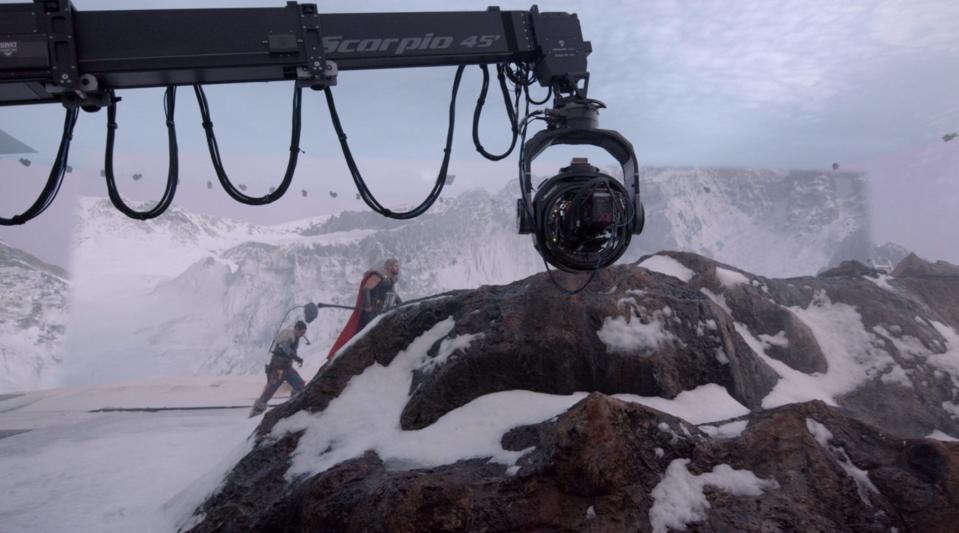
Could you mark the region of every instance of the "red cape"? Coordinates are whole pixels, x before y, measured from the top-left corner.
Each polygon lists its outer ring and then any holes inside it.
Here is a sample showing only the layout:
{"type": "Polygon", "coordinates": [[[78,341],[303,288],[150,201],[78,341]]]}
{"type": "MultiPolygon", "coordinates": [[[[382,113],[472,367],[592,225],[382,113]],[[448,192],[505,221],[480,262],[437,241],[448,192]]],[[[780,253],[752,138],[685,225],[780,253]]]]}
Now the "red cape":
{"type": "Polygon", "coordinates": [[[363,308],[365,304],[363,293],[363,287],[371,276],[375,275],[383,277],[377,271],[372,270],[365,273],[359,287],[356,303],[353,311],[346,325],[334,343],[328,354],[327,359],[331,360],[339,349],[344,345],[358,332],[363,308]]]}

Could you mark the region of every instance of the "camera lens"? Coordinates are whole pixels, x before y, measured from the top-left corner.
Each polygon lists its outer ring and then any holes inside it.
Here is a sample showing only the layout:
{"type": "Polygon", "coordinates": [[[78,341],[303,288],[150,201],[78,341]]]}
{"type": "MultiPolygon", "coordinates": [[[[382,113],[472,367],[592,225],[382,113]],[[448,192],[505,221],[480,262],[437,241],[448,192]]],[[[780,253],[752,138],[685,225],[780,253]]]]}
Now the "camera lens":
{"type": "Polygon", "coordinates": [[[558,268],[568,271],[586,271],[608,266],[617,260],[625,251],[631,239],[633,219],[626,189],[620,182],[591,165],[584,159],[574,159],[573,163],[545,182],[539,189],[533,202],[535,245],[546,261],[558,268]]]}

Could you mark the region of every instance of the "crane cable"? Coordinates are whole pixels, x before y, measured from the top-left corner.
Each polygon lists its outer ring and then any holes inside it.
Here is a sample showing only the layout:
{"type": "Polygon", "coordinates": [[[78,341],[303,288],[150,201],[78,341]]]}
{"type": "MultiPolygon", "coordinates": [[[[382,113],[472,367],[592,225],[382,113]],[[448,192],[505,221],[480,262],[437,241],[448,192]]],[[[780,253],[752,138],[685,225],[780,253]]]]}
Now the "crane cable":
{"type": "MultiPolygon", "coordinates": [[[[513,136],[509,148],[502,154],[492,154],[486,151],[479,138],[478,127],[489,84],[488,65],[481,65],[483,72],[483,83],[474,113],[473,138],[477,151],[488,159],[496,161],[506,158],[514,150],[518,140],[525,137],[525,121],[529,119],[529,107],[531,103],[538,105],[546,101],[552,93],[551,87],[543,102],[532,100],[528,89],[534,80],[528,65],[518,63],[514,69],[505,63],[496,65],[498,78],[513,136]],[[526,120],[518,121],[519,102],[522,92],[526,97],[526,120]],[[515,97],[511,103],[506,78],[514,84],[515,97]]],[[[224,168],[211,117],[209,103],[201,84],[193,84],[211,158],[218,180],[231,198],[246,205],[264,205],[274,202],[283,196],[291,185],[299,157],[302,120],[302,87],[294,86],[290,150],[286,171],[280,184],[272,192],[260,197],[248,196],[234,186],[224,168]]],[[[324,89],[332,121],[351,175],[364,202],[375,212],[389,218],[405,220],[414,218],[426,212],[435,202],[446,183],[454,132],[456,99],[465,65],[457,68],[451,92],[448,127],[443,159],[434,187],[422,203],[409,211],[393,211],[383,206],[373,195],[362,176],[350,149],[329,87],[324,89]]],[[[104,171],[109,196],[114,206],[128,217],[140,220],[147,220],[159,216],[171,205],[178,183],[178,149],[174,118],[176,86],[168,86],[164,98],[164,110],[168,132],[169,167],[166,188],[159,202],[147,211],[137,211],[125,203],[117,188],[113,164],[116,132],[116,98],[108,105],[107,132],[104,171]]],[[[68,108],[59,149],[46,185],[33,205],[22,214],[9,218],[0,218],[0,225],[19,225],[33,219],[49,207],[59,191],[67,165],[70,143],[79,112],[78,108],[68,108]]]]}
{"type": "Polygon", "coordinates": [[[115,134],[118,127],[116,120],[116,98],[111,98],[107,111],[107,132],[104,167],[104,173],[109,197],[113,205],[126,216],[138,220],[147,220],[155,218],[162,214],[171,205],[178,183],[178,148],[174,117],[176,86],[167,86],[164,97],[164,111],[168,133],[168,143],[169,161],[167,181],[165,190],[161,199],[155,206],[145,211],[137,211],[125,203],[117,188],[113,164],[114,159],[115,134]]]}
{"type": "Polygon", "coordinates": [[[24,212],[10,218],[0,217],[0,226],[8,226],[21,225],[35,218],[44,212],[51,204],[59,192],[67,166],[70,145],[73,137],[73,133],[79,113],[79,108],[66,108],[63,130],[57,154],[48,177],[46,185],[32,205],[24,212]]]}
{"type": "Polygon", "coordinates": [[[523,89],[521,85],[515,85],[515,103],[511,102],[506,82],[505,65],[501,64],[496,65],[498,79],[511,129],[512,135],[511,142],[508,149],[501,154],[492,154],[486,151],[479,137],[479,124],[489,85],[489,74],[488,65],[484,64],[480,66],[483,76],[481,88],[474,111],[472,134],[474,145],[478,153],[487,159],[493,161],[499,161],[506,158],[513,152],[519,135],[517,117],[519,110],[519,102],[523,89]]]}
{"type": "Polygon", "coordinates": [[[339,117],[331,89],[327,86],[324,90],[332,122],[340,143],[343,154],[355,184],[363,200],[374,212],[389,218],[401,220],[407,220],[418,217],[424,213],[433,205],[445,186],[449,164],[455,123],[456,99],[463,72],[465,67],[461,65],[457,68],[452,88],[449,109],[448,130],[442,163],[435,184],[425,200],[413,209],[406,211],[394,211],[384,207],[373,195],[367,186],[358,168],[348,144],[346,135],[339,117]]]}
{"type": "Polygon", "coordinates": [[[289,158],[284,176],[280,184],[272,192],[260,197],[248,196],[235,187],[230,180],[224,168],[211,118],[209,104],[201,84],[194,84],[194,89],[201,115],[212,163],[220,183],[231,198],[245,205],[264,205],[272,203],[281,198],[287,191],[291,184],[297,166],[299,154],[301,153],[300,144],[302,118],[302,87],[294,86],[290,149],[289,158]]]}

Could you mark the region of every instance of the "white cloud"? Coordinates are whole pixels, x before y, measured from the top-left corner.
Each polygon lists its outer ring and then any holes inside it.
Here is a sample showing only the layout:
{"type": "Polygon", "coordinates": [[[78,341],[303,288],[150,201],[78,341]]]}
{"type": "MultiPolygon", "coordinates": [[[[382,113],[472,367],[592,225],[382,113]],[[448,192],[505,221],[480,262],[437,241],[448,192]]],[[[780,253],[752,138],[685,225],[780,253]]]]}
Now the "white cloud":
{"type": "Polygon", "coordinates": [[[710,2],[678,3],[663,1],[636,6],[627,4],[612,5],[602,4],[581,10],[584,27],[588,24],[596,52],[592,58],[602,66],[594,70],[613,73],[614,80],[603,84],[603,93],[644,94],[646,99],[658,101],[665,107],[686,104],[685,95],[694,94],[693,103],[710,97],[721,99],[728,105],[776,110],[787,113],[819,109],[831,96],[844,89],[846,70],[874,51],[875,46],[862,39],[861,21],[866,5],[828,2],[750,3],[722,4],[710,2]],[[632,53],[620,53],[628,48],[632,53]]]}
{"type": "Polygon", "coordinates": [[[923,2],[899,0],[884,0],[875,11],[871,25],[877,37],[886,43],[891,45],[945,50],[951,53],[959,53],[959,4],[951,0],[927,0],[923,2]]]}

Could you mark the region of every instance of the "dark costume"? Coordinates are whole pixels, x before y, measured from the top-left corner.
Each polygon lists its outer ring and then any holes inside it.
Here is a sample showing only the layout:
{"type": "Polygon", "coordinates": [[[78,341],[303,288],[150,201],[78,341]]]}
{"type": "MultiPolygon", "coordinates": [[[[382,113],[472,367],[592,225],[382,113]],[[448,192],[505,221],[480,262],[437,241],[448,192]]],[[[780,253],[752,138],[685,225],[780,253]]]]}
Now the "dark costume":
{"type": "Polygon", "coordinates": [[[401,301],[394,291],[394,282],[383,272],[374,269],[366,272],[361,281],[354,310],[342,332],[336,340],[328,354],[328,360],[333,358],[337,351],[349,341],[354,335],[360,331],[379,314],[384,310],[399,304],[401,301]],[[381,279],[373,289],[366,289],[365,286],[370,278],[375,276],[381,279]],[[367,299],[371,301],[367,307],[367,299]]]}
{"type": "MultiPolygon", "coordinates": [[[[394,291],[394,283],[389,277],[384,277],[373,289],[369,289],[368,295],[371,302],[368,310],[364,304],[359,325],[359,330],[361,330],[380,313],[385,310],[398,304],[399,300],[394,291]]],[[[363,294],[364,303],[365,303],[367,294],[363,294]]],[[[366,293],[365,289],[360,291],[366,293]]]]}
{"type": "Polygon", "coordinates": [[[302,391],[305,386],[304,381],[292,366],[294,361],[302,365],[303,360],[297,354],[299,339],[295,334],[293,329],[286,329],[279,333],[273,343],[272,356],[270,363],[266,365],[267,383],[260,397],[255,403],[250,415],[255,416],[265,411],[269,400],[284,382],[289,383],[293,390],[294,395],[302,391]]]}

